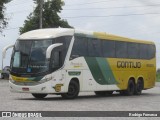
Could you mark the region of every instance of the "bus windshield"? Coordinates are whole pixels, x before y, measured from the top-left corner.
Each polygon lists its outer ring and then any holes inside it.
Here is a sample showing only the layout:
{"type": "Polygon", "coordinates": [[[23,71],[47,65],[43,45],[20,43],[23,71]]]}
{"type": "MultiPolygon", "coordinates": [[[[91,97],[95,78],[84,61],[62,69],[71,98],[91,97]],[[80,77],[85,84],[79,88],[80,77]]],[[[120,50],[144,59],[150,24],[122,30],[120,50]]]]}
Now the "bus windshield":
{"type": "Polygon", "coordinates": [[[49,67],[50,63],[49,62],[46,58],[46,51],[49,46],[55,43],[63,43],[62,49],[60,49],[58,50],[66,53],[63,53],[63,63],[65,58],[67,52],[66,52],[69,46],[69,38],[67,42],[66,37],[61,37],[59,38],[51,39],[45,40],[47,39],[41,40],[19,40],[16,42],[12,57],[11,66],[11,73],[23,74],[27,75],[26,74],[30,75],[34,74],[45,73],[49,71],[49,67]]]}
{"type": "Polygon", "coordinates": [[[52,44],[52,40],[47,40],[27,41],[20,40],[18,41],[17,42],[15,46],[14,53],[12,60],[13,59],[12,67],[13,72],[28,73],[36,73],[43,72],[48,70],[48,66],[49,64],[45,57],[48,46],[52,44]]]}

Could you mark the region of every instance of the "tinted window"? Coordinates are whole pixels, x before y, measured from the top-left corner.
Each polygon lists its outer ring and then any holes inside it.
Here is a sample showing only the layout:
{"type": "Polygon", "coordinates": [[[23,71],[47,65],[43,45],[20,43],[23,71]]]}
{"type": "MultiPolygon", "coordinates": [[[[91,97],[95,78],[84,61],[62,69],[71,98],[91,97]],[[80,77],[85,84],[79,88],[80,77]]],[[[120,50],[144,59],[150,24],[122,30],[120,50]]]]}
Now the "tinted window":
{"type": "Polygon", "coordinates": [[[70,42],[72,37],[70,36],[64,36],[66,37],[62,36],[64,37],[59,37],[53,40],[53,43],[61,43],[64,45],[54,48],[52,51],[51,57],[51,61],[50,65],[52,69],[52,71],[54,71],[62,67],[64,63],[66,56],[69,46],[70,42]]]}
{"type": "Polygon", "coordinates": [[[119,58],[127,58],[127,43],[125,42],[116,41],[115,43],[116,51],[116,57],[119,58]]]}
{"type": "Polygon", "coordinates": [[[155,57],[155,46],[153,45],[148,45],[148,58],[150,59],[155,57]]]}
{"type": "Polygon", "coordinates": [[[59,49],[60,53],[61,51],[62,57],[62,63],[63,63],[67,53],[68,49],[71,39],[71,37],[60,37],[55,39],[55,43],[63,43],[63,44],[59,49]]]}
{"type": "Polygon", "coordinates": [[[93,38],[89,38],[88,41],[88,52],[90,57],[102,57],[101,44],[101,40],[100,40],[93,38]]]}
{"type": "Polygon", "coordinates": [[[83,37],[75,37],[75,40],[73,46],[71,55],[71,59],[81,56],[87,56],[88,55],[87,48],[88,47],[87,43],[87,39],[83,37]]]}
{"type": "Polygon", "coordinates": [[[139,57],[139,44],[135,43],[128,43],[128,58],[133,59],[138,59],[139,57]]]}
{"type": "Polygon", "coordinates": [[[105,41],[102,41],[102,46],[103,56],[106,57],[115,57],[115,41],[111,41],[107,40],[108,41],[103,40],[105,41]]]}
{"type": "Polygon", "coordinates": [[[139,45],[140,49],[139,47],[140,51],[139,50],[140,53],[140,59],[148,59],[148,45],[144,44],[141,44],[139,45]]]}

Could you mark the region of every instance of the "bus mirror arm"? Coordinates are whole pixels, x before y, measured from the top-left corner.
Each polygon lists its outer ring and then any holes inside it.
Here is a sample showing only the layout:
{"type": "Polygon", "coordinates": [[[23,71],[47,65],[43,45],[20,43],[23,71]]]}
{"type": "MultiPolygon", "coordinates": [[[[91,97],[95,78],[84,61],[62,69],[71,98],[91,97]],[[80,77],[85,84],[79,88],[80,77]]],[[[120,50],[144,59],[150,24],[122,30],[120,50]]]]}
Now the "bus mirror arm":
{"type": "Polygon", "coordinates": [[[53,49],[59,46],[62,46],[64,44],[62,43],[55,43],[57,44],[53,44],[48,47],[46,51],[46,59],[48,59],[49,60],[51,56],[51,53],[53,49]]]}
{"type": "Polygon", "coordinates": [[[6,51],[10,48],[14,47],[14,45],[9,45],[5,47],[4,46],[2,53],[2,70],[3,68],[3,61],[6,56],[6,51]]]}

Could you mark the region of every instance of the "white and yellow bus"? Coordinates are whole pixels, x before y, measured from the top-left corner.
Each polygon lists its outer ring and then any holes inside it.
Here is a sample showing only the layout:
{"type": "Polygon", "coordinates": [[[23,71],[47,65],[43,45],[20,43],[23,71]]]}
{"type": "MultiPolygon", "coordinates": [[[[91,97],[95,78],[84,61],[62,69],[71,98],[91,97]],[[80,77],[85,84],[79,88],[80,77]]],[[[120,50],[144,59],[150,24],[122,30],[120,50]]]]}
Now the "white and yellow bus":
{"type": "Polygon", "coordinates": [[[30,93],[36,98],[44,98],[48,94],[56,94],[69,99],[75,98],[78,96],[79,92],[92,91],[97,95],[102,95],[111,94],[115,91],[120,92],[120,94],[131,95],[140,95],[143,90],[151,88],[155,86],[156,72],[156,62],[155,51],[156,53],[155,44],[152,42],[132,39],[113,35],[101,32],[92,32],[73,29],[59,28],[53,29],[43,29],[31,31],[23,34],[19,37],[14,46],[12,55],[11,59],[11,63],[10,90],[14,92],[21,92],[30,93]]]}

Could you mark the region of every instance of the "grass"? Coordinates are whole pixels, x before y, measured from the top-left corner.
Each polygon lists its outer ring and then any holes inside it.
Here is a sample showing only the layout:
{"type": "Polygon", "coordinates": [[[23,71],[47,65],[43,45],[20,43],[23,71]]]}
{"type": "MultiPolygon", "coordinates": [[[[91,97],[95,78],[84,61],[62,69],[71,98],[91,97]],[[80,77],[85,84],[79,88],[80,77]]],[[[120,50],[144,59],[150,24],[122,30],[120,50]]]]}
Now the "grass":
{"type": "Polygon", "coordinates": [[[157,80],[155,81],[160,82],[160,73],[158,74],[157,72],[156,76],[157,80]]]}

